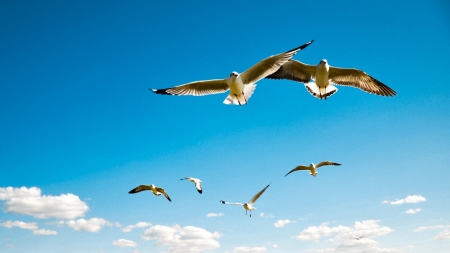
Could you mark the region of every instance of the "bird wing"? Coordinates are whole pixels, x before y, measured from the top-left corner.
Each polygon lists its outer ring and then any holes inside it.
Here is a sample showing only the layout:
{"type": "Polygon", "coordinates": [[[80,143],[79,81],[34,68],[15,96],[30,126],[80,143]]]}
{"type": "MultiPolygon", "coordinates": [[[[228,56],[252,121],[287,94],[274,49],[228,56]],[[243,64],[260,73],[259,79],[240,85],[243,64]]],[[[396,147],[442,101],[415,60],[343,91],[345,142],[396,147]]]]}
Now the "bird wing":
{"type": "Polygon", "coordinates": [[[324,161],[316,165],[316,168],[318,168],[322,166],[329,165],[336,166],[340,166],[341,164],[329,161],[324,161]]]}
{"type": "Polygon", "coordinates": [[[281,66],[277,71],[270,75],[265,78],[272,79],[286,79],[295,81],[299,82],[308,83],[312,78],[315,79],[316,66],[308,65],[303,63],[296,60],[291,59],[281,66]]]}
{"type": "Polygon", "coordinates": [[[329,78],[332,83],[339,85],[350,86],[355,87],[367,92],[374,94],[385,96],[395,96],[397,93],[392,89],[386,85],[374,78],[369,75],[363,71],[357,69],[341,68],[331,67],[330,65],[329,70],[329,78]]]}
{"type": "Polygon", "coordinates": [[[277,71],[280,67],[293,57],[297,52],[305,48],[315,40],[313,40],[301,46],[283,53],[277,55],[271,56],[262,60],[241,74],[241,78],[244,84],[248,84],[255,83],[261,79],[266,77],[277,71]]]}
{"type": "Polygon", "coordinates": [[[242,206],[245,204],[243,203],[232,202],[228,202],[221,200],[219,201],[223,204],[227,204],[238,205],[242,206]]]}
{"type": "Polygon", "coordinates": [[[270,185],[270,184],[268,185],[263,189],[259,192],[248,202],[250,205],[256,202],[258,199],[270,185]]]}
{"type": "Polygon", "coordinates": [[[145,190],[151,190],[151,187],[147,185],[139,185],[139,186],[135,188],[128,192],[131,194],[137,193],[145,190]]]}
{"type": "Polygon", "coordinates": [[[162,193],[170,202],[171,200],[170,198],[163,188],[157,187],[155,187],[156,191],[162,193]]]}
{"type": "Polygon", "coordinates": [[[290,171],[290,172],[285,175],[286,176],[291,173],[299,170],[310,170],[310,168],[308,166],[300,165],[298,166],[290,171]]]}
{"type": "Polygon", "coordinates": [[[154,93],[158,94],[167,95],[186,95],[201,96],[226,92],[229,88],[228,84],[227,84],[225,79],[216,79],[212,80],[198,81],[176,86],[171,88],[161,89],[151,89],[154,93]]]}
{"type": "Polygon", "coordinates": [[[201,194],[202,192],[202,182],[198,180],[195,181],[195,186],[199,193],[201,194]]]}

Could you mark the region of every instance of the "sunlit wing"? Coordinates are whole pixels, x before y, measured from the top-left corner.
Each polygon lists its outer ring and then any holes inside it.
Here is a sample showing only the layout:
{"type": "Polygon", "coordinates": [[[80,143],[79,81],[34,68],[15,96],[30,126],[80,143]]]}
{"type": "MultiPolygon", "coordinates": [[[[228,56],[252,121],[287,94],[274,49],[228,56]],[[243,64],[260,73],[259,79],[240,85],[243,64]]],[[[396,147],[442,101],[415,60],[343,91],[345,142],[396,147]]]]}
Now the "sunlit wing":
{"type": "Polygon", "coordinates": [[[268,185],[254,196],[248,203],[251,204],[255,203],[258,199],[270,185],[270,184],[268,185]]]}
{"type": "Polygon", "coordinates": [[[395,96],[397,93],[392,89],[386,85],[362,71],[357,69],[339,68],[329,66],[329,78],[332,83],[339,85],[350,86],[355,87],[367,92],[374,94],[385,96],[395,96]]]}
{"type": "Polygon", "coordinates": [[[310,80],[315,78],[316,66],[308,65],[303,63],[296,60],[291,59],[280,67],[277,71],[270,75],[265,78],[272,79],[284,79],[291,80],[304,83],[308,83],[310,80]]]}
{"type": "Polygon", "coordinates": [[[139,186],[135,188],[128,192],[130,193],[133,194],[131,193],[136,193],[146,190],[151,190],[151,187],[147,185],[139,185],[139,186]]]}
{"type": "Polygon", "coordinates": [[[162,193],[170,202],[171,200],[170,198],[163,188],[157,187],[154,188],[158,191],[156,192],[158,192],[162,193]]]}
{"type": "Polygon", "coordinates": [[[196,181],[195,184],[195,186],[199,193],[202,193],[202,183],[200,181],[196,181]]]}
{"type": "Polygon", "coordinates": [[[308,166],[301,165],[297,166],[297,167],[293,169],[284,176],[286,176],[291,173],[299,170],[310,170],[310,168],[308,166]]]}
{"type": "Polygon", "coordinates": [[[341,164],[329,161],[324,161],[316,165],[316,168],[318,168],[322,166],[329,165],[336,166],[340,166],[341,164]]]}
{"type": "Polygon", "coordinates": [[[305,48],[315,40],[313,40],[301,46],[283,53],[277,55],[271,56],[259,62],[241,74],[241,78],[244,84],[255,83],[261,79],[266,77],[277,71],[280,67],[293,57],[297,52],[305,48]]]}
{"type": "Polygon", "coordinates": [[[245,204],[243,203],[232,202],[228,202],[221,200],[219,201],[223,204],[225,204],[238,205],[242,206],[245,204]]]}
{"type": "Polygon", "coordinates": [[[206,95],[222,93],[228,91],[229,87],[227,84],[225,79],[217,79],[213,80],[198,81],[189,83],[177,86],[171,88],[161,89],[151,89],[154,93],[158,94],[167,95],[185,95],[202,96],[206,95]]]}

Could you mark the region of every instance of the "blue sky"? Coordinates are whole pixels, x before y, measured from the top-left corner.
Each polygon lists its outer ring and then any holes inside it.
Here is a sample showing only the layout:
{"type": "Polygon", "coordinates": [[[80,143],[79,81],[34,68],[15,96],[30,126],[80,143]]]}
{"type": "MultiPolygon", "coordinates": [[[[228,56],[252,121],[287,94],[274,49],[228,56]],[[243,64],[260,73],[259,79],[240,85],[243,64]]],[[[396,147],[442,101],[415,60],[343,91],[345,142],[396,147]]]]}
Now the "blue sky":
{"type": "Polygon", "coordinates": [[[450,132],[448,60],[450,56],[450,4],[446,1],[411,1],[405,2],[379,1],[308,2],[292,1],[223,1],[219,3],[203,1],[132,1],[97,1],[90,3],[51,1],[2,1],[0,11],[0,109],[0,206],[0,252],[343,252],[447,252],[450,247],[450,132]],[[260,80],[248,106],[228,106],[223,104],[226,94],[197,97],[157,96],[147,88],[166,88],[197,80],[225,78],[233,71],[242,72],[263,58],[295,48],[311,40],[316,42],[294,56],[295,60],[314,65],[326,58],[331,66],[361,69],[394,89],[399,94],[392,98],[373,95],[354,88],[338,86],[339,91],[326,101],[317,100],[307,92],[303,84],[290,81],[260,80]],[[320,168],[316,178],[301,172],[283,176],[299,164],[317,163],[324,160],[339,162],[343,166],[320,168]],[[219,200],[245,202],[271,182],[269,187],[255,205],[257,209],[250,219],[242,207],[220,204],[219,200]],[[127,192],[140,184],[154,184],[165,188],[173,202],[146,192],[132,195],[127,192]],[[203,195],[198,194],[191,183],[178,180],[188,176],[203,180],[203,195]]]}

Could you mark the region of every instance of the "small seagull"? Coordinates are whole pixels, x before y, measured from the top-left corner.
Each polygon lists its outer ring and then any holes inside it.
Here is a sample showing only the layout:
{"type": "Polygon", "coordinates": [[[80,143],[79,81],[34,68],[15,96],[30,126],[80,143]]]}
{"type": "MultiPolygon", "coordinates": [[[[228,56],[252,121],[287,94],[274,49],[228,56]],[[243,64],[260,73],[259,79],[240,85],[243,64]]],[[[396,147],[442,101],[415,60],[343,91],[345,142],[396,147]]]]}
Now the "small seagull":
{"type": "Polygon", "coordinates": [[[223,204],[228,204],[239,205],[244,207],[246,211],[246,215],[248,210],[249,212],[250,210],[250,218],[251,216],[251,211],[256,209],[256,208],[252,206],[264,192],[270,185],[270,184],[268,185],[254,196],[250,201],[246,203],[242,203],[228,202],[221,200],[219,201],[223,204]]]}
{"type": "Polygon", "coordinates": [[[172,200],[170,198],[163,188],[158,187],[152,184],[150,185],[140,185],[128,192],[131,194],[137,193],[146,190],[150,190],[152,191],[154,195],[159,196],[162,194],[170,201],[172,200]]]}
{"type": "Polygon", "coordinates": [[[384,96],[394,96],[397,94],[394,90],[362,71],[357,69],[331,67],[325,59],[321,60],[317,66],[308,65],[291,59],[282,66],[274,73],[266,77],[269,79],[286,79],[304,83],[307,90],[314,96],[320,99],[325,99],[337,92],[337,88],[332,84],[350,86],[358,88],[369,93],[384,96]],[[314,78],[314,82],[310,80],[314,78]]]}
{"type": "Polygon", "coordinates": [[[181,180],[189,180],[189,181],[194,183],[197,190],[201,195],[202,191],[202,182],[201,180],[197,178],[187,177],[188,178],[180,179],[181,180]]]}
{"type": "Polygon", "coordinates": [[[269,57],[259,62],[241,74],[234,71],[225,79],[220,79],[197,81],[165,89],[151,89],[155,94],[172,95],[188,95],[199,96],[222,93],[230,90],[229,94],[223,102],[224,104],[241,105],[244,103],[248,105],[248,100],[252,95],[256,87],[256,82],[275,72],[285,63],[290,59],[299,51],[305,48],[315,40],[313,40],[301,46],[283,53],[269,57]]]}
{"type": "Polygon", "coordinates": [[[361,237],[355,237],[356,240],[359,240],[365,237],[363,236],[359,236],[361,237]]]}
{"type": "Polygon", "coordinates": [[[316,177],[317,173],[317,168],[321,167],[322,166],[331,165],[336,166],[340,166],[341,164],[328,161],[324,161],[316,165],[313,163],[312,162],[309,166],[301,165],[300,165],[293,169],[288,173],[284,176],[286,176],[293,172],[300,170],[309,170],[311,175],[315,177],[316,177]]]}

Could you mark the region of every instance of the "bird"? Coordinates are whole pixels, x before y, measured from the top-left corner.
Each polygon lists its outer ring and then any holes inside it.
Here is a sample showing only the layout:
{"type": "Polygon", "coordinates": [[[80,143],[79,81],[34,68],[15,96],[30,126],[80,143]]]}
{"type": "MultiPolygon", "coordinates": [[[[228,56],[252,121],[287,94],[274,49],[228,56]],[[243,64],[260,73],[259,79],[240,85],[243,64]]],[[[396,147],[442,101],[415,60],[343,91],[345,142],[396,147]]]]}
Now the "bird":
{"type": "Polygon", "coordinates": [[[201,180],[197,178],[187,177],[188,178],[180,179],[181,180],[189,180],[189,181],[194,183],[197,190],[201,195],[202,193],[202,182],[201,180]]]}
{"type": "Polygon", "coordinates": [[[334,84],[338,85],[351,86],[373,94],[384,96],[395,96],[397,93],[391,88],[364,72],[364,71],[352,68],[340,68],[329,66],[327,60],[323,59],[315,66],[305,64],[296,60],[291,59],[285,63],[275,72],[265,77],[268,79],[286,79],[304,83],[306,89],[314,96],[320,99],[326,99],[338,91],[334,84]]]}
{"type": "Polygon", "coordinates": [[[340,166],[341,164],[329,161],[324,161],[316,165],[313,163],[312,162],[309,166],[301,165],[300,165],[293,169],[288,173],[285,176],[285,177],[291,173],[300,170],[309,170],[311,175],[315,177],[316,177],[317,173],[317,168],[321,167],[322,166],[331,165],[336,166],[340,166]]]}
{"type": "Polygon", "coordinates": [[[315,40],[283,53],[265,58],[242,73],[240,74],[234,70],[226,79],[216,79],[191,82],[170,88],[160,89],[154,89],[150,88],[155,94],[170,95],[186,95],[201,96],[222,93],[230,90],[229,94],[223,102],[224,104],[231,105],[242,105],[243,103],[248,104],[248,100],[252,95],[256,87],[256,82],[273,73],[281,66],[295,55],[299,51],[305,48],[315,40]]]}
{"type": "Polygon", "coordinates": [[[360,237],[355,237],[356,240],[359,240],[365,237],[363,236],[358,236],[360,237]]]}
{"type": "Polygon", "coordinates": [[[159,196],[162,194],[171,202],[172,202],[170,198],[164,189],[151,184],[152,185],[140,185],[128,192],[131,194],[137,193],[146,190],[151,190],[154,195],[159,196]]]}
{"type": "Polygon", "coordinates": [[[230,204],[243,206],[246,211],[246,215],[248,210],[249,212],[250,210],[250,216],[251,218],[251,214],[252,210],[255,210],[256,208],[252,206],[264,192],[270,185],[270,184],[268,185],[254,196],[250,201],[246,203],[242,203],[228,202],[221,200],[219,201],[223,204],[230,204]]]}

